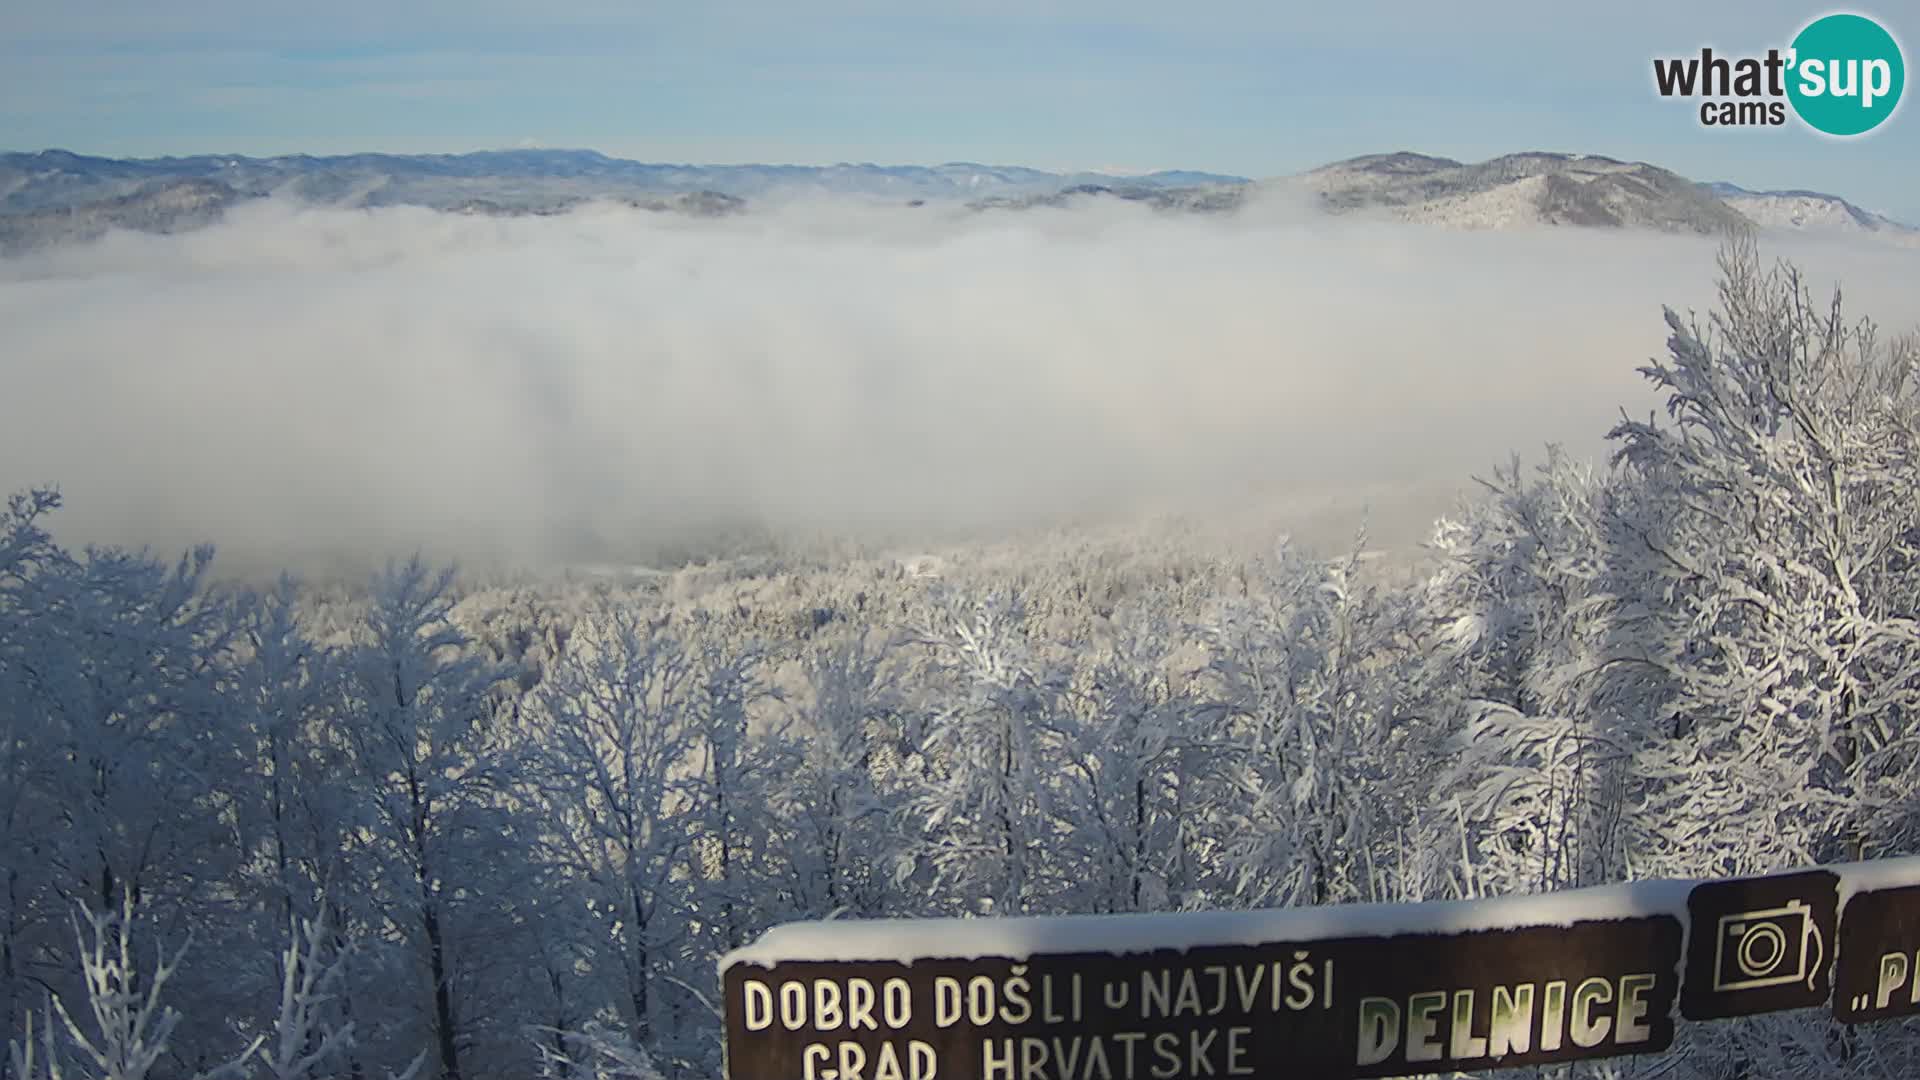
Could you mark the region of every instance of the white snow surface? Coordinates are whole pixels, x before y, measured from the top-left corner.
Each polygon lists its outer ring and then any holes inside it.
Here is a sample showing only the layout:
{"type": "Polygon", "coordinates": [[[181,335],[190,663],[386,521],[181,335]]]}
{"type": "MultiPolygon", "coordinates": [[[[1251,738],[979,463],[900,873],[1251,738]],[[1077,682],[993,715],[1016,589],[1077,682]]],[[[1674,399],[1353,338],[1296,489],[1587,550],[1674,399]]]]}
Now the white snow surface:
{"type": "Polygon", "coordinates": [[[1857,893],[1911,886],[1920,886],[1920,856],[1904,856],[1841,865],[1828,868],[1840,873],[1839,904],[1842,912],[1850,899],[1857,893]]]}
{"type": "Polygon", "coordinates": [[[1118,955],[1219,946],[1244,946],[1427,933],[1454,933],[1547,926],[1662,915],[1685,920],[1687,895],[1694,881],[1655,881],[1474,901],[1348,905],[1271,910],[1034,917],[816,921],[784,924],[768,931],[757,943],[730,952],[720,959],[722,972],[740,963],[767,966],[785,962],[894,962],[908,964],[924,960],[1026,959],[1036,955],[1101,952],[1118,955]]]}
{"type": "MultiPolygon", "coordinates": [[[[1103,952],[1118,955],[1219,946],[1242,946],[1426,933],[1455,933],[1548,926],[1666,914],[1687,922],[1687,894],[1704,880],[1661,880],[1486,900],[1393,904],[1336,905],[1295,909],[1110,915],[818,921],[783,924],[770,930],[757,942],[726,954],[719,965],[722,971],[740,963],[767,966],[787,962],[894,962],[908,964],[923,960],[1026,959],[1036,955],[1103,952]]],[[[1782,871],[1780,875],[1823,869],[1838,873],[1840,908],[1856,893],[1920,884],[1920,855],[1782,871]]]]}

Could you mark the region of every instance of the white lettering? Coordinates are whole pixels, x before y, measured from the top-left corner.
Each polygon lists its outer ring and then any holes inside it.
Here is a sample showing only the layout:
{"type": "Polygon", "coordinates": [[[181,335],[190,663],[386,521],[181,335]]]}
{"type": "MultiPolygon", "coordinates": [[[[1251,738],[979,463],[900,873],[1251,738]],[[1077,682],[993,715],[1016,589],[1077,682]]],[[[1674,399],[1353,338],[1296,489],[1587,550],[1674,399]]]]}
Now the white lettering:
{"type": "Polygon", "coordinates": [[[841,1024],[843,1017],[841,1006],[841,993],[839,984],[831,980],[816,980],[814,984],[813,1025],[818,1031],[831,1031],[837,1029],[841,1024]]]}
{"type": "Polygon", "coordinates": [[[995,986],[993,979],[983,974],[972,978],[967,985],[967,1012],[969,1021],[976,1026],[984,1026],[994,1022],[995,986]]]}
{"type": "Polygon", "coordinates": [[[1656,980],[1654,974],[1631,974],[1620,978],[1620,996],[1616,1017],[1615,1044],[1624,1045],[1645,1042],[1651,1038],[1650,1025],[1645,1021],[1651,1009],[1643,995],[1652,989],[1656,980]]]}
{"type": "Polygon", "coordinates": [[[781,1025],[789,1030],[798,1030],[807,1025],[807,989],[804,983],[793,981],[782,984],[779,994],[780,1015],[781,1025]]]}
{"type": "Polygon", "coordinates": [[[1169,1080],[1180,1072],[1184,1063],[1179,1053],[1180,1043],[1178,1034],[1168,1032],[1159,1034],[1154,1037],[1153,1044],[1155,1054],[1163,1064],[1153,1066],[1150,1071],[1152,1076],[1158,1080],[1169,1080]]]}
{"type": "Polygon", "coordinates": [[[1248,1048],[1241,1040],[1252,1036],[1252,1027],[1232,1027],[1227,1030],[1227,1073],[1231,1076],[1244,1076],[1253,1075],[1254,1071],[1253,1067],[1244,1061],[1248,1048]]]}
{"type": "Polygon", "coordinates": [[[911,988],[906,980],[898,977],[889,979],[883,984],[882,997],[882,1005],[885,1022],[890,1029],[897,1030],[904,1028],[910,1023],[912,1017],[911,988]]]}
{"type": "Polygon", "coordinates": [[[750,1031],[764,1030],[771,1026],[774,1019],[772,991],[763,983],[749,980],[744,982],[744,1016],[746,1029],[750,1031]]]}
{"type": "Polygon", "coordinates": [[[1543,1051],[1556,1051],[1561,1049],[1564,1031],[1566,982],[1557,980],[1546,984],[1544,989],[1541,1034],[1539,1048],[1543,1051]]]}
{"type": "Polygon", "coordinates": [[[1532,1018],[1535,990],[1533,983],[1518,984],[1511,989],[1497,986],[1493,988],[1487,1046],[1488,1054],[1497,1059],[1509,1053],[1526,1053],[1531,1047],[1532,1018]]]}
{"type": "Polygon", "coordinates": [[[1398,1049],[1400,1034],[1401,1012],[1397,1003],[1391,999],[1376,997],[1363,997],[1359,1004],[1359,1034],[1356,1064],[1363,1066],[1375,1065],[1385,1061],[1398,1049]]]}
{"type": "Polygon", "coordinates": [[[832,1068],[822,1071],[817,1068],[815,1061],[816,1054],[822,1061],[831,1061],[831,1053],[825,1044],[809,1044],[803,1052],[803,1080],[833,1080],[835,1074],[832,1068]]]}
{"type": "Polygon", "coordinates": [[[1613,987],[1606,979],[1595,977],[1584,980],[1575,990],[1572,999],[1572,1012],[1569,1034],[1575,1045],[1584,1048],[1596,1047],[1605,1040],[1612,1026],[1612,1018],[1603,1015],[1597,1018],[1593,1016],[1594,1006],[1613,1001],[1613,987]]]}
{"type": "Polygon", "coordinates": [[[850,1031],[864,1028],[868,1030],[879,1030],[873,1016],[873,1007],[875,1003],[875,994],[871,981],[864,979],[855,979],[850,981],[848,988],[848,1010],[847,1025],[850,1031]]]}
{"type": "Polygon", "coordinates": [[[1871,59],[1866,61],[1861,104],[1863,108],[1871,108],[1875,97],[1884,97],[1891,90],[1891,75],[1889,62],[1884,59],[1871,59]]]}
{"type": "Polygon", "coordinates": [[[1451,1056],[1459,1061],[1486,1056],[1488,1047],[1488,1038],[1471,1035],[1473,1018],[1474,990],[1462,989],[1454,992],[1449,1048],[1451,1056]]]}
{"type": "Polygon", "coordinates": [[[1003,1077],[1007,1080],[1016,1080],[1013,1040],[1009,1038],[998,1040],[984,1040],[982,1046],[982,1080],[993,1080],[997,1077],[1003,1077]],[[996,1047],[1001,1048],[1001,1052],[996,1054],[996,1047]]]}
{"type": "Polygon", "coordinates": [[[1443,1055],[1443,1047],[1437,1038],[1438,1021],[1435,1015],[1446,1008],[1448,996],[1445,990],[1415,994],[1409,997],[1408,1004],[1405,1058],[1409,1062],[1439,1061],[1443,1055]]]}
{"type": "Polygon", "coordinates": [[[1878,983],[1875,1001],[1875,1008],[1885,1008],[1890,1004],[1894,992],[1905,984],[1909,971],[1908,958],[1902,953],[1895,952],[1883,955],[1880,962],[1878,983]]]}
{"type": "Polygon", "coordinates": [[[963,995],[960,983],[952,977],[939,976],[934,979],[935,1003],[935,1023],[938,1028],[952,1027],[961,1018],[963,995]]]}

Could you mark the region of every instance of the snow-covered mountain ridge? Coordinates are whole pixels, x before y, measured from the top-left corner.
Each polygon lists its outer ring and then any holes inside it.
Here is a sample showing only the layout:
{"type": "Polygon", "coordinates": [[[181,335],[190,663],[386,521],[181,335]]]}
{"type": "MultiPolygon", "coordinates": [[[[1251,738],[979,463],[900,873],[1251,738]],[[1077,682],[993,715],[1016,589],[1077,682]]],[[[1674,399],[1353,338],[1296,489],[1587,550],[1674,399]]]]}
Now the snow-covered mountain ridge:
{"type": "Polygon", "coordinates": [[[658,164],[614,158],[590,150],[511,150],[452,155],[234,156],[122,159],[48,151],[0,154],[0,252],[91,239],[113,229],[170,233],[218,221],[232,205],[266,197],[357,208],[403,205],[487,215],[554,214],[591,202],[706,216],[729,214],[761,204],[824,195],[910,205],[950,204],[982,211],[1029,210],[1113,199],[1175,212],[1226,213],[1261,195],[1304,195],[1328,213],[1370,213],[1447,227],[1489,229],[1568,225],[1715,234],[1743,226],[1881,237],[1920,245],[1920,231],[1836,196],[1814,191],[1754,191],[1724,182],[1700,183],[1655,165],[1593,155],[1530,151],[1473,163],[1405,151],[1355,157],[1292,176],[1263,180],[1181,169],[1125,176],[957,162],[929,166],[844,163],[826,166],[658,164]]]}
{"type": "Polygon", "coordinates": [[[1473,163],[1403,151],[1342,160],[1274,183],[1305,188],[1330,212],[1375,211],[1402,219],[1468,228],[1506,228],[1536,224],[1642,228],[1713,234],[1750,224],[1770,229],[1916,235],[1914,228],[1858,207],[1838,195],[1809,191],[1754,191],[1724,182],[1700,183],[1655,165],[1586,154],[1525,152],[1473,163]]]}

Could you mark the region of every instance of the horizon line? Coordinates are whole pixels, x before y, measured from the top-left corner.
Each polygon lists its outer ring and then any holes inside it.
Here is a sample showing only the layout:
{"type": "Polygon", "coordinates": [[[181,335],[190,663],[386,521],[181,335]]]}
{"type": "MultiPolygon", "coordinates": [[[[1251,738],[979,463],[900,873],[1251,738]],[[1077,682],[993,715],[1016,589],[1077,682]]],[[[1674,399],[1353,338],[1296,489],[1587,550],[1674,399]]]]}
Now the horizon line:
{"type": "Polygon", "coordinates": [[[0,156],[38,156],[56,154],[107,161],[160,162],[216,158],[227,158],[259,161],[292,158],[328,160],[362,157],[403,158],[461,158],[485,155],[526,154],[590,154],[611,162],[674,168],[775,168],[816,169],[842,167],[888,168],[938,168],[956,166],[1028,171],[1056,175],[1091,174],[1117,177],[1193,173],[1253,183],[1259,177],[1200,168],[1178,166],[1144,169],[1109,166],[1062,168],[961,159],[927,162],[901,161],[892,162],[845,160],[806,162],[763,159],[736,161],[649,160],[612,154],[590,146],[491,146],[455,152],[374,150],[319,153],[302,151],[268,154],[209,151],[179,154],[125,155],[79,151],[58,145],[35,149],[11,149],[0,147],[0,156]]]}

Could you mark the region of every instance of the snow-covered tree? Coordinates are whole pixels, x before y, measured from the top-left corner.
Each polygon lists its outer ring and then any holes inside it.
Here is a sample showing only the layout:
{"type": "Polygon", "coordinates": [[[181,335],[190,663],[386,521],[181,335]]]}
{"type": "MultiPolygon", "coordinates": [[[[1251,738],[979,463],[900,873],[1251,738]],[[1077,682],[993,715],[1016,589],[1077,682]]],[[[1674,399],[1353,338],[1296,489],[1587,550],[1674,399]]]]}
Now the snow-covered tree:
{"type": "Polygon", "coordinates": [[[1364,536],[1346,556],[1332,562],[1307,558],[1282,543],[1250,596],[1222,605],[1208,634],[1221,718],[1211,739],[1221,748],[1220,894],[1235,904],[1284,905],[1394,899],[1390,887],[1400,837],[1418,800],[1401,784],[1415,780],[1422,760],[1431,761],[1419,700],[1408,700],[1402,666],[1411,643],[1407,605],[1377,588],[1365,577],[1364,536]]]}
{"type": "Polygon", "coordinates": [[[1194,732],[1195,701],[1174,684],[1178,631],[1166,612],[1155,609],[1129,613],[1111,646],[1087,661],[1074,685],[1066,721],[1061,800],[1072,809],[1064,817],[1064,833],[1052,849],[1066,879],[1083,883],[1083,889],[1066,892],[1068,910],[1117,912],[1160,910],[1181,905],[1192,886],[1192,870],[1184,856],[1187,823],[1181,821],[1181,802],[1214,752],[1194,732]]]}
{"type": "Polygon", "coordinates": [[[1901,750],[1920,692],[1920,578],[1912,572],[1920,519],[1920,385],[1914,341],[1883,342],[1871,323],[1848,321],[1837,294],[1822,306],[1793,267],[1764,268],[1750,241],[1723,253],[1719,311],[1703,322],[1668,312],[1668,356],[1643,370],[1668,397],[1669,423],[1626,421],[1614,430],[1619,458],[1637,485],[1634,499],[1617,501],[1614,542],[1643,559],[1659,601],[1634,637],[1666,681],[1673,736],[1650,748],[1638,767],[1677,781],[1650,796],[1643,842],[1654,852],[1646,867],[1726,874],[1907,849],[1917,839],[1907,828],[1912,786],[1894,778],[1912,759],[1901,750]]]}
{"type": "Polygon", "coordinates": [[[618,973],[617,1010],[636,1044],[651,1042],[655,984],[667,954],[685,933],[680,909],[695,855],[690,821],[695,809],[698,751],[691,713],[697,673],[686,648],[636,610],[606,605],[581,622],[539,689],[542,721],[533,758],[542,855],[593,916],[618,973]]]}
{"type": "Polygon", "coordinates": [[[754,876],[773,849],[773,803],[767,792],[790,774],[792,754],[780,731],[755,730],[754,708],[779,694],[766,680],[769,655],[755,633],[736,633],[728,619],[698,618],[688,638],[694,678],[688,697],[688,723],[699,754],[692,789],[697,793],[694,820],[699,820],[700,920],[710,927],[717,947],[724,950],[745,944],[749,923],[766,917],[747,914],[752,908],[754,876]]]}
{"type": "Polygon", "coordinates": [[[927,668],[942,691],[914,718],[918,729],[907,739],[917,750],[917,780],[909,809],[920,836],[916,855],[935,870],[937,887],[952,894],[957,908],[1016,915],[1045,890],[1043,853],[1053,834],[1053,807],[1048,796],[1050,745],[1056,740],[1061,702],[1068,685],[1063,672],[1039,659],[1024,626],[1024,612],[1019,595],[992,595],[973,603],[941,590],[923,615],[912,644],[927,651],[927,668]]]}
{"type": "Polygon", "coordinates": [[[317,642],[300,624],[300,588],[291,578],[282,578],[270,591],[241,597],[238,634],[240,657],[223,690],[242,722],[244,771],[261,773],[263,782],[242,792],[240,834],[255,855],[245,873],[255,877],[264,912],[278,925],[293,919],[318,919],[317,925],[332,925],[319,900],[323,889],[350,876],[348,857],[353,848],[351,790],[342,778],[352,762],[340,729],[339,679],[344,675],[340,653],[317,642]]]}
{"type": "Polygon", "coordinates": [[[871,645],[862,635],[815,646],[804,658],[805,697],[797,712],[802,761],[786,796],[793,829],[787,857],[793,867],[797,901],[803,909],[871,916],[883,913],[887,899],[887,878],[897,824],[901,704],[887,647],[871,645]]]}
{"type": "MultiPolygon", "coordinates": [[[[48,842],[65,830],[58,803],[43,796],[45,734],[28,718],[35,715],[33,703],[45,690],[37,684],[37,671],[50,664],[49,643],[40,636],[38,576],[71,568],[68,555],[55,546],[41,521],[61,503],[56,491],[38,490],[10,496],[0,522],[0,1021],[9,1035],[20,1029],[39,953],[57,932],[53,924],[58,909],[43,852],[48,842]]],[[[24,1052],[34,1054],[35,1041],[29,1032],[24,1052]]]]}
{"type": "Polygon", "coordinates": [[[1632,651],[1634,624],[1642,619],[1604,538],[1615,489],[1591,467],[1550,448],[1546,463],[1530,478],[1515,461],[1485,482],[1486,494],[1436,526],[1432,549],[1440,562],[1424,586],[1421,605],[1433,632],[1430,660],[1454,689],[1434,704],[1451,718],[1453,745],[1421,834],[1428,863],[1423,875],[1449,896],[1533,892],[1617,880],[1629,871],[1622,831],[1631,757],[1657,725],[1646,714],[1658,703],[1634,692],[1645,666],[1632,651]]]}
{"type": "Polygon", "coordinates": [[[451,620],[453,571],[434,572],[417,558],[390,567],[373,582],[371,601],[350,656],[346,723],[352,743],[360,793],[371,811],[362,824],[371,834],[382,878],[372,897],[383,931],[398,935],[423,977],[418,984],[442,1078],[462,1080],[461,1052],[471,1038],[478,1005],[475,994],[463,994],[460,977],[463,921],[479,914],[492,887],[510,887],[513,879],[494,861],[511,854],[500,791],[509,781],[506,752],[494,736],[493,690],[513,673],[475,654],[469,638],[451,620]]]}

